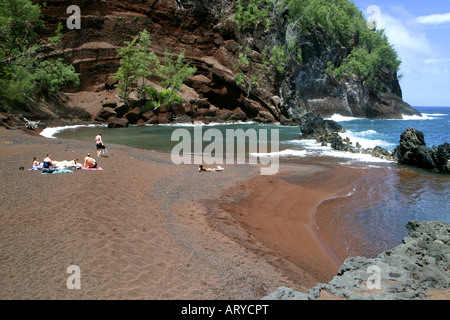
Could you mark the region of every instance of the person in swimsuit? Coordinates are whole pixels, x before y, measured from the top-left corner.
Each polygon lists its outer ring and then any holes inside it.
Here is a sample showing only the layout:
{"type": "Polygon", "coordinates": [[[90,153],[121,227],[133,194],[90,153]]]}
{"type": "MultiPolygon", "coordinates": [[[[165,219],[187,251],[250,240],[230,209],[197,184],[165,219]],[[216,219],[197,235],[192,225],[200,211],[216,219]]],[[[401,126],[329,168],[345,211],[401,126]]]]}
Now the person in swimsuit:
{"type": "Polygon", "coordinates": [[[200,165],[198,171],[199,172],[216,172],[225,170],[223,168],[219,166],[216,168],[207,168],[202,165],[200,165]]]}
{"type": "Polygon", "coordinates": [[[36,157],[33,157],[33,166],[32,166],[33,168],[42,167],[41,163],[39,161],[38,162],[36,157]]]}
{"type": "Polygon", "coordinates": [[[97,163],[95,159],[90,156],[90,154],[86,154],[88,155],[85,157],[84,163],[84,167],[95,168],[97,168],[97,163]]]}
{"type": "Polygon", "coordinates": [[[101,134],[98,134],[95,138],[96,147],[97,149],[97,156],[100,157],[102,152],[105,148],[105,146],[102,140],[101,134]]]}
{"type": "Polygon", "coordinates": [[[51,159],[51,154],[46,154],[48,155],[44,158],[43,163],[43,168],[49,168],[54,166],[53,161],[51,159]]]}

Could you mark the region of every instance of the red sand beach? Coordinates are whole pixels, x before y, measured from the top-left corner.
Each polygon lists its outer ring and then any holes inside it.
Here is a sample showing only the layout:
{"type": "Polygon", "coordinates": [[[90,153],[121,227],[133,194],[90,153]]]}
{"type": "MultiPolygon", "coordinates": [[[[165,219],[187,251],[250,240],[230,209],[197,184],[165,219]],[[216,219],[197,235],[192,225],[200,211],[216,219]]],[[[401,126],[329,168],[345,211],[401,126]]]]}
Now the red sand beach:
{"type": "Polygon", "coordinates": [[[344,258],[338,248],[327,242],[327,235],[319,233],[314,221],[315,210],[321,202],[331,197],[347,192],[364,171],[336,166],[282,164],[277,176],[260,176],[259,166],[229,165],[221,173],[198,173],[196,165],[173,165],[169,154],[108,144],[109,156],[98,159],[103,171],[78,170],[72,173],[44,175],[37,171],[28,171],[35,155],[40,161],[49,152],[54,160],[83,159],[88,152],[95,154],[94,142],[48,139],[17,130],[0,129],[0,175],[1,179],[0,230],[0,299],[259,299],[283,285],[304,292],[318,283],[328,282],[336,273],[344,258]],[[68,277],[67,268],[76,264],[80,269],[81,290],[69,290],[66,285],[68,277]]]}

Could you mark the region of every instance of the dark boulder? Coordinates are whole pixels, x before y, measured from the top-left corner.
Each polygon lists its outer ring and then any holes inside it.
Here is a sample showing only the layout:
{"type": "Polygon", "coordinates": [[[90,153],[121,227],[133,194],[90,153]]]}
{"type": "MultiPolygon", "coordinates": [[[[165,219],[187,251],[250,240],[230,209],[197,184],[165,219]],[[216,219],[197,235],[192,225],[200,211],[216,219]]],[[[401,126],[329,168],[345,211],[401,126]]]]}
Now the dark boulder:
{"type": "Polygon", "coordinates": [[[128,120],[123,118],[112,117],[108,119],[108,128],[114,128],[127,127],[129,126],[129,122],[128,120]]]}
{"type": "Polygon", "coordinates": [[[430,148],[426,146],[424,135],[422,132],[412,128],[408,128],[401,134],[399,146],[394,149],[393,154],[394,158],[401,164],[413,166],[438,172],[442,172],[449,173],[450,145],[446,143],[438,147],[430,148]]]}
{"type": "Polygon", "coordinates": [[[159,120],[158,116],[153,116],[144,123],[146,124],[159,124],[159,120]]]}
{"type": "Polygon", "coordinates": [[[301,133],[300,138],[303,139],[316,139],[324,135],[337,132],[345,132],[342,126],[336,122],[332,120],[324,120],[320,115],[316,115],[312,113],[307,113],[299,119],[299,125],[301,133]]]}
{"type": "Polygon", "coordinates": [[[247,120],[247,116],[246,115],[242,110],[241,108],[237,107],[234,111],[232,117],[231,115],[231,120],[238,121],[245,121],[247,120]]]}
{"type": "Polygon", "coordinates": [[[117,87],[116,86],[119,82],[119,80],[118,79],[110,78],[105,82],[104,87],[105,85],[105,89],[109,90],[113,90],[117,87]]]}
{"type": "Polygon", "coordinates": [[[218,119],[222,121],[227,121],[231,120],[233,113],[231,110],[223,109],[218,112],[218,119]]]}
{"type": "Polygon", "coordinates": [[[109,118],[118,116],[117,115],[117,114],[114,109],[113,109],[109,107],[105,107],[100,110],[94,115],[94,120],[99,121],[107,121],[109,118]]]}
{"type": "Polygon", "coordinates": [[[117,103],[115,102],[110,102],[106,101],[108,102],[103,102],[102,105],[103,108],[111,108],[113,109],[117,107],[117,103]]]}
{"type": "Polygon", "coordinates": [[[130,106],[128,104],[124,103],[123,103],[114,108],[114,110],[119,118],[123,117],[126,113],[130,111],[130,106]]]}
{"type": "Polygon", "coordinates": [[[446,142],[446,143],[437,147],[433,148],[434,152],[436,166],[438,167],[439,171],[449,173],[450,171],[450,162],[449,164],[450,156],[450,144],[446,142]]]}
{"type": "Polygon", "coordinates": [[[185,115],[180,115],[176,116],[176,117],[174,121],[176,123],[192,123],[193,121],[189,116],[185,115]]]}
{"type": "Polygon", "coordinates": [[[155,112],[152,111],[150,110],[142,114],[141,118],[146,122],[147,121],[156,116],[155,112]]]}
{"type": "Polygon", "coordinates": [[[124,119],[125,117],[130,123],[131,124],[137,124],[138,121],[141,117],[143,113],[139,107],[136,107],[134,108],[124,115],[124,119]]]}
{"type": "Polygon", "coordinates": [[[391,153],[386,149],[379,146],[376,146],[376,147],[370,150],[370,154],[375,157],[387,160],[392,160],[393,158],[391,153]]]}

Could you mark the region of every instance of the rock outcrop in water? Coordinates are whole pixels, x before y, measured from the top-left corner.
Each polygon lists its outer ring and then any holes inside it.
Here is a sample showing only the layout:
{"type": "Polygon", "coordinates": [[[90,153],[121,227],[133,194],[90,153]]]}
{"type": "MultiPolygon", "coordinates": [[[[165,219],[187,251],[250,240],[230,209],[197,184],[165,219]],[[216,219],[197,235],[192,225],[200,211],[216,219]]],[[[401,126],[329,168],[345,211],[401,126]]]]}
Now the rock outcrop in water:
{"type": "Polygon", "coordinates": [[[377,300],[426,299],[426,291],[435,290],[450,290],[450,224],[442,222],[427,222],[411,221],[407,225],[409,236],[405,237],[402,244],[391,250],[382,253],[375,258],[369,259],[362,257],[354,257],[346,259],[336,276],[327,284],[319,284],[306,293],[298,292],[289,288],[282,287],[262,299],[268,300],[313,300],[319,298],[324,291],[335,296],[347,299],[362,300],[370,299],[377,300]],[[379,287],[375,284],[379,278],[379,287]]]}
{"type": "Polygon", "coordinates": [[[322,136],[331,134],[339,132],[345,132],[344,128],[336,122],[332,120],[325,120],[319,115],[314,114],[310,112],[299,118],[299,125],[301,133],[299,137],[301,139],[318,139],[322,136]]]}
{"type": "Polygon", "coordinates": [[[334,150],[347,152],[368,154],[385,160],[396,161],[401,164],[408,165],[441,173],[450,173],[450,143],[445,143],[437,147],[430,148],[426,146],[424,135],[422,132],[412,128],[407,128],[402,134],[400,138],[400,144],[391,152],[384,148],[377,146],[374,148],[363,148],[358,143],[354,144],[349,138],[342,138],[339,133],[345,133],[345,129],[333,120],[324,120],[321,116],[309,113],[298,119],[300,132],[294,139],[313,139],[325,146],[331,146],[334,150]]]}
{"type": "Polygon", "coordinates": [[[399,146],[393,151],[393,155],[398,162],[402,164],[408,165],[430,170],[437,172],[450,173],[450,147],[449,143],[445,143],[437,147],[434,146],[430,148],[426,146],[424,135],[422,132],[412,128],[407,128],[405,132],[402,133],[399,146]]]}
{"type": "Polygon", "coordinates": [[[330,145],[334,150],[355,153],[369,154],[375,157],[387,160],[395,160],[389,151],[379,146],[372,148],[363,148],[360,144],[356,143],[355,145],[351,142],[349,138],[342,138],[339,133],[345,133],[345,128],[344,128],[336,122],[332,120],[325,120],[320,115],[316,115],[312,113],[308,113],[299,119],[300,124],[299,126],[301,133],[294,138],[297,139],[314,139],[323,146],[327,146],[330,145]]]}

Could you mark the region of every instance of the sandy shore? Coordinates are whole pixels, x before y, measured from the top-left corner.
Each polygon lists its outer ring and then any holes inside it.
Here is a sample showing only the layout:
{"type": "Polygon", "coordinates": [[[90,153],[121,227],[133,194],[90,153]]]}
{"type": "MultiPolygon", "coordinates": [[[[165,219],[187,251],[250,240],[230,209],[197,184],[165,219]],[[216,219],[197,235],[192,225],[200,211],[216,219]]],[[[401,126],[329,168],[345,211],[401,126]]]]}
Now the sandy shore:
{"type": "Polygon", "coordinates": [[[258,299],[284,285],[303,292],[320,282],[327,282],[334,276],[344,258],[326,241],[326,235],[319,233],[314,221],[314,213],[318,205],[328,198],[345,192],[365,172],[354,169],[316,165],[283,164],[277,176],[260,176],[258,166],[239,165],[227,166],[222,173],[198,173],[196,165],[174,166],[168,154],[108,144],[109,156],[100,158],[99,165],[105,170],[43,175],[38,171],[30,171],[33,155],[41,159],[49,152],[55,160],[83,159],[88,152],[95,154],[94,144],[80,141],[48,139],[15,130],[0,129],[0,175],[1,179],[0,230],[0,299],[258,299]],[[66,285],[68,277],[67,268],[72,265],[80,266],[81,290],[69,290],[66,285]]]}

